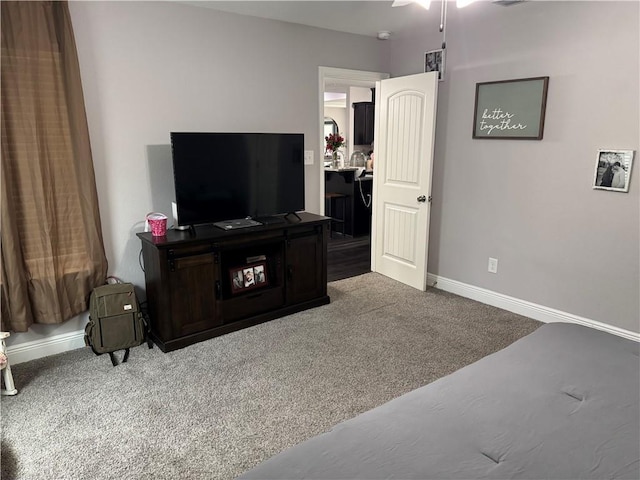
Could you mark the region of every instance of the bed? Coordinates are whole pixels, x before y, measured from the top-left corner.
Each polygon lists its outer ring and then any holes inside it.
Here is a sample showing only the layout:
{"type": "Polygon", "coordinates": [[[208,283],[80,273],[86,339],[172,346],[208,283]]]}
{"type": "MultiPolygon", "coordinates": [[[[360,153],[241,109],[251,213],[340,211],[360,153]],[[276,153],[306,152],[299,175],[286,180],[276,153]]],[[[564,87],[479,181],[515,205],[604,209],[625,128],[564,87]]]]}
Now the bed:
{"type": "Polygon", "coordinates": [[[576,324],[552,323],[543,326],[508,347],[454,373],[335,426],[331,431],[310,439],[275,456],[242,475],[240,479],[370,479],[387,478],[410,479],[474,479],[497,478],[558,479],[640,479],[640,371],[639,344],[634,341],[576,324]]]}

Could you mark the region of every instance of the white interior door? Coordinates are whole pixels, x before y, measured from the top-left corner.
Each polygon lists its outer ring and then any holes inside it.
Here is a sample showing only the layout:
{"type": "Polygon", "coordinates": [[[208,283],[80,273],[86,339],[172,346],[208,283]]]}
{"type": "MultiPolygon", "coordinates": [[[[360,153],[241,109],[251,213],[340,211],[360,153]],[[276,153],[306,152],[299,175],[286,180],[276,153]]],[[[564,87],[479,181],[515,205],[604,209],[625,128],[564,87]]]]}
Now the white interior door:
{"type": "Polygon", "coordinates": [[[438,72],[420,74],[382,80],[376,90],[376,123],[375,140],[373,228],[372,243],[372,270],[424,291],[426,287],[431,185],[435,130],[438,72]]]}

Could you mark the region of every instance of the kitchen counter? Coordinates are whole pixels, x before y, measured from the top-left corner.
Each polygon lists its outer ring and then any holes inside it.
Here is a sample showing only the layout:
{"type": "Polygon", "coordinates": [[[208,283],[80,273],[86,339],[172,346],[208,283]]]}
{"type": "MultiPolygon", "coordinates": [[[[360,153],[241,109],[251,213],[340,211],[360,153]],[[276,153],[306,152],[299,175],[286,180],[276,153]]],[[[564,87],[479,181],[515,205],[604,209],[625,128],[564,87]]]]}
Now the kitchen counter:
{"type": "MultiPolygon", "coordinates": [[[[324,171],[329,172],[351,172],[351,171],[355,172],[360,170],[361,172],[362,168],[363,167],[349,167],[341,168],[325,167],[324,171]]],[[[371,176],[373,175],[373,171],[371,170],[365,171],[367,172],[367,176],[371,176]]]]}
{"type": "MultiPolygon", "coordinates": [[[[330,193],[340,193],[347,196],[346,203],[347,201],[345,220],[345,234],[355,236],[369,235],[371,231],[372,193],[373,175],[372,172],[360,178],[356,178],[355,173],[360,169],[351,167],[339,169],[331,168],[325,168],[325,192],[330,193]]],[[[329,211],[328,205],[325,205],[325,212],[329,211]]],[[[332,212],[339,218],[339,212],[332,212]]]]}

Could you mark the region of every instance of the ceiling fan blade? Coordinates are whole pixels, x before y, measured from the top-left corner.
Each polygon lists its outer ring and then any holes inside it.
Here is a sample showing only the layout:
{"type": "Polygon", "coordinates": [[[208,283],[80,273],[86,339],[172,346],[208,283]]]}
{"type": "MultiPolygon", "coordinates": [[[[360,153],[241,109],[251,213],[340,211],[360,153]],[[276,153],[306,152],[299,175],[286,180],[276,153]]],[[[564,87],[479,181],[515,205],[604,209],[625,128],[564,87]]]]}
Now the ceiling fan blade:
{"type": "Polygon", "coordinates": [[[415,2],[412,0],[394,0],[392,6],[393,7],[398,7],[405,6],[415,2]]]}

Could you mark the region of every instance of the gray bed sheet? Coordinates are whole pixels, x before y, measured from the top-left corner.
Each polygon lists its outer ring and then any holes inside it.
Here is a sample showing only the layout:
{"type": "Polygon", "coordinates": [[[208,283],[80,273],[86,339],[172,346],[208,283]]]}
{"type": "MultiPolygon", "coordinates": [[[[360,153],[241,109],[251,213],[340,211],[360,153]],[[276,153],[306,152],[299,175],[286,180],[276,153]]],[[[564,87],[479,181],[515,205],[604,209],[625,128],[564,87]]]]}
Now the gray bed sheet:
{"type": "Polygon", "coordinates": [[[639,343],[576,324],[553,323],[545,325],[506,348],[456,372],[342,423],[326,433],[306,441],[268,460],[240,477],[244,479],[473,479],[497,478],[548,479],[640,479],[640,374],[639,343]]]}

